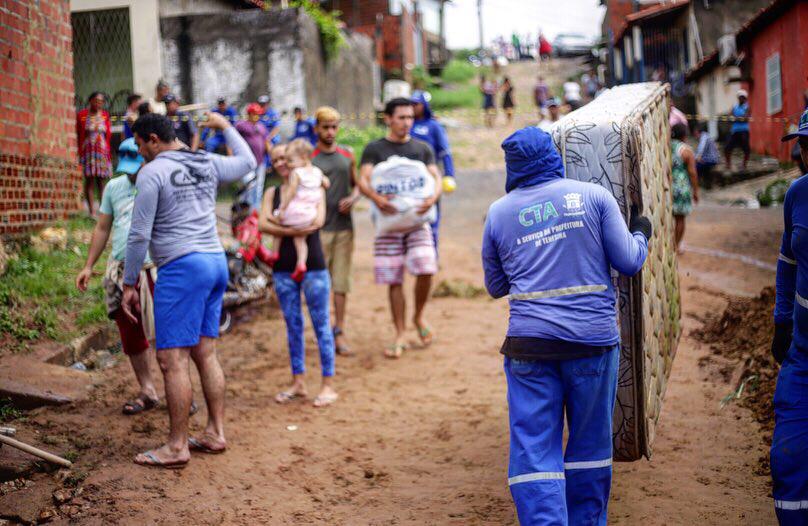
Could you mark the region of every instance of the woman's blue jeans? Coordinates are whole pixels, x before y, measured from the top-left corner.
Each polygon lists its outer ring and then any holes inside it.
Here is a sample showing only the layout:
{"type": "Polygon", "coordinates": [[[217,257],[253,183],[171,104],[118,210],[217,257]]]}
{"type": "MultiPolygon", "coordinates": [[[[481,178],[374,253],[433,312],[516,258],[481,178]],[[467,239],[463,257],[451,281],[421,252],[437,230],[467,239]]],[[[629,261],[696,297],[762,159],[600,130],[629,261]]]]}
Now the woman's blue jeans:
{"type": "Polygon", "coordinates": [[[295,376],[305,373],[304,324],[301,303],[301,288],[305,297],[312,323],[319,347],[322,376],[329,377],[334,376],[335,348],[334,340],[330,325],[330,278],[327,270],[307,271],[302,283],[296,283],[288,272],[277,272],[273,274],[276,291],[287,327],[287,336],[292,372],[295,376]]]}

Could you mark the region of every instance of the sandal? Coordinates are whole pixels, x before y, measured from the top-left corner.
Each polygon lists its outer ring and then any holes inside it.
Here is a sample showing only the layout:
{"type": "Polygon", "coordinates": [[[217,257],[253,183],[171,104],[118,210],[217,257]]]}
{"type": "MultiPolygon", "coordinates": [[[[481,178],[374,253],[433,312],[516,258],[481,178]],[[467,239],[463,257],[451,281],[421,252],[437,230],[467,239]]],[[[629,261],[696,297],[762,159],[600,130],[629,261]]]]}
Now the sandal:
{"type": "Polygon", "coordinates": [[[123,406],[122,411],[123,415],[133,415],[153,409],[158,405],[159,399],[139,396],[134,399],[126,402],[123,406]]]}
{"type": "Polygon", "coordinates": [[[280,404],[285,404],[293,401],[300,398],[306,398],[306,395],[289,391],[282,391],[275,396],[275,401],[280,404]]]}
{"type": "Polygon", "coordinates": [[[180,461],[170,461],[168,462],[162,461],[151,451],[147,451],[135,457],[134,462],[139,465],[150,467],[157,467],[167,469],[181,469],[185,468],[189,461],[188,460],[180,461]],[[141,456],[145,458],[145,460],[141,460],[141,456]]]}
{"type": "Polygon", "coordinates": [[[344,331],[340,328],[335,326],[332,329],[335,345],[335,350],[336,354],[343,356],[350,356],[355,355],[348,346],[344,345],[337,344],[337,336],[344,336],[344,331]]]}
{"type": "Polygon", "coordinates": [[[390,346],[386,349],[384,353],[385,357],[392,359],[399,359],[407,348],[405,344],[398,343],[390,346]]]}
{"type": "Polygon", "coordinates": [[[192,437],[188,439],[189,448],[191,451],[195,451],[208,454],[221,454],[225,452],[227,448],[225,447],[215,449],[205,444],[199,440],[192,437]]]}
{"type": "Polygon", "coordinates": [[[335,393],[330,395],[318,395],[313,402],[313,406],[318,408],[325,407],[334,403],[340,397],[335,393]]]}
{"type": "Polygon", "coordinates": [[[434,337],[431,329],[426,326],[422,327],[416,325],[419,337],[423,346],[426,347],[430,346],[432,344],[434,337]]]}

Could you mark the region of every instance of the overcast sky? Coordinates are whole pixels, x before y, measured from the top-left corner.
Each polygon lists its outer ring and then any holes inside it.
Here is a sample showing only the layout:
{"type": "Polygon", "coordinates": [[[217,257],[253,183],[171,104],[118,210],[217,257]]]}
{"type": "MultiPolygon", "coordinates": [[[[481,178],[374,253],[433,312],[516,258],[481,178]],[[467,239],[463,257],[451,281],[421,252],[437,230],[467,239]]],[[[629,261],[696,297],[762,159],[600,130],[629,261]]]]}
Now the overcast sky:
{"type": "MultiPolygon", "coordinates": [[[[599,35],[604,11],[598,0],[483,0],[483,28],[486,45],[498,35],[503,35],[509,42],[511,33],[515,31],[521,35],[529,33],[533,39],[540,29],[551,40],[556,34],[564,32],[576,32],[591,36],[599,35]]],[[[452,49],[474,47],[478,45],[479,39],[477,27],[477,0],[453,0],[446,6],[446,20],[447,46],[452,49]]]]}

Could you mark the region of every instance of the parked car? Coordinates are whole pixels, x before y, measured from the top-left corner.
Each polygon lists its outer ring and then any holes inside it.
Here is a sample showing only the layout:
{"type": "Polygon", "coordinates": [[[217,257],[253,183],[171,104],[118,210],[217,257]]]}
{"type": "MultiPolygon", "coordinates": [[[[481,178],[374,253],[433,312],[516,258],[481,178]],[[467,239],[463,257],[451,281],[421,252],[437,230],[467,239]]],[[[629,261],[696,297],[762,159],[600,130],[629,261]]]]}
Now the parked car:
{"type": "Polygon", "coordinates": [[[587,55],[591,54],[593,43],[591,39],[582,34],[570,33],[564,33],[556,36],[552,44],[554,54],[559,57],[570,57],[587,55]]]}

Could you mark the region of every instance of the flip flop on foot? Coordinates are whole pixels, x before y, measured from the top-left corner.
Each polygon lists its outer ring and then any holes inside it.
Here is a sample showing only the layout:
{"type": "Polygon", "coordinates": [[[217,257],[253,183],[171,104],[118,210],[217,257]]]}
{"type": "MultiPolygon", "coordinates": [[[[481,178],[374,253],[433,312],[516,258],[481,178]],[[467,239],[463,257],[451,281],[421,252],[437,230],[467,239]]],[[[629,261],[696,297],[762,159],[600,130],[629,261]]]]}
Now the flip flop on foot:
{"type": "Polygon", "coordinates": [[[214,447],[210,444],[202,441],[206,438],[201,439],[197,439],[192,437],[188,439],[189,448],[190,450],[207,454],[221,454],[225,452],[227,448],[226,446],[220,447],[214,447]]]}
{"type": "Polygon", "coordinates": [[[386,349],[384,353],[385,357],[392,359],[397,359],[401,357],[403,353],[407,348],[405,344],[397,343],[390,346],[386,349]]]}
{"type": "Polygon", "coordinates": [[[344,356],[352,356],[355,354],[346,344],[337,343],[340,336],[344,336],[344,332],[341,328],[333,327],[332,330],[334,338],[335,346],[335,351],[337,355],[344,356]]]}
{"type": "Polygon", "coordinates": [[[157,398],[152,398],[141,395],[132,400],[126,402],[123,406],[122,411],[124,415],[133,415],[153,409],[158,405],[159,401],[157,398]]]}
{"type": "Polygon", "coordinates": [[[289,391],[282,391],[275,396],[275,401],[280,404],[285,404],[293,401],[299,399],[307,397],[305,394],[289,391]]]}
{"type": "Polygon", "coordinates": [[[416,324],[418,335],[420,339],[423,346],[426,347],[430,346],[433,342],[434,336],[431,329],[427,326],[421,326],[416,324]]]}
{"type": "Polygon", "coordinates": [[[313,402],[313,406],[319,408],[328,406],[334,403],[338,398],[338,393],[330,393],[332,394],[319,395],[315,398],[313,402]]]}
{"type": "Polygon", "coordinates": [[[181,469],[185,468],[189,461],[187,460],[164,461],[159,459],[156,455],[154,451],[147,451],[136,456],[134,462],[139,465],[150,467],[157,467],[167,469],[181,469]]]}

